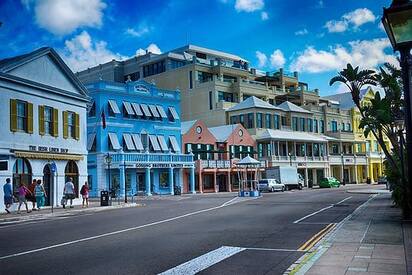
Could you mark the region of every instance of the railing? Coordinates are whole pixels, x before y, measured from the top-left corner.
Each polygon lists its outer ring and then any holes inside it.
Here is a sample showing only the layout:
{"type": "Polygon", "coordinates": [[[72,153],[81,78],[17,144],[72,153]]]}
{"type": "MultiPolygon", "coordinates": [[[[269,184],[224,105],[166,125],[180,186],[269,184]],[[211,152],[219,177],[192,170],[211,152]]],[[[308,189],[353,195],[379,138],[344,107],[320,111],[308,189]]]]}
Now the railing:
{"type": "Polygon", "coordinates": [[[199,161],[201,169],[202,168],[229,168],[231,167],[231,163],[230,160],[201,160],[199,161]]]}
{"type": "Polygon", "coordinates": [[[120,163],[124,161],[126,162],[145,163],[193,163],[193,155],[185,154],[171,154],[149,153],[125,153],[123,154],[115,154],[111,155],[113,163],[120,163]]]}

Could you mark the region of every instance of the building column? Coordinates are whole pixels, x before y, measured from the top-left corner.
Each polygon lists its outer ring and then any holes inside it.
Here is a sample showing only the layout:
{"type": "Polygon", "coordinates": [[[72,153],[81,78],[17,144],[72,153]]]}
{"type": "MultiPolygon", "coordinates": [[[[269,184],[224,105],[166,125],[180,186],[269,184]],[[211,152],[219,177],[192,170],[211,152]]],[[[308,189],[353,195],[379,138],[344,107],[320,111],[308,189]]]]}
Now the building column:
{"type": "Polygon", "coordinates": [[[358,182],[358,168],[357,163],[356,156],[355,154],[354,159],[355,167],[354,165],[355,170],[354,172],[355,180],[355,184],[359,183],[358,182]]]}
{"type": "Polygon", "coordinates": [[[195,194],[196,193],[195,186],[195,168],[193,167],[191,168],[190,169],[190,190],[192,194],[195,194]]]}
{"type": "Polygon", "coordinates": [[[296,156],[296,141],[294,141],[293,144],[293,156],[297,157],[296,156]]]}
{"type": "Polygon", "coordinates": [[[169,168],[168,178],[169,184],[169,190],[171,191],[169,191],[171,195],[174,195],[174,174],[172,166],[171,168],[169,168]]]}
{"type": "Polygon", "coordinates": [[[147,196],[151,196],[152,195],[151,190],[151,185],[150,172],[150,168],[145,168],[145,180],[146,194],[147,196]]]}
{"type": "Polygon", "coordinates": [[[213,174],[214,178],[214,186],[215,192],[216,192],[220,191],[218,190],[217,181],[217,173],[215,170],[213,174]]]}
{"type": "Polygon", "coordinates": [[[200,193],[203,193],[203,183],[201,169],[199,169],[199,174],[198,172],[199,180],[199,189],[200,193]]]}
{"type": "Polygon", "coordinates": [[[228,176],[228,191],[231,192],[232,192],[231,179],[231,173],[229,169],[228,176]]]}
{"type": "Polygon", "coordinates": [[[126,183],[126,173],[125,164],[122,162],[120,165],[120,183],[120,192],[119,196],[122,197],[126,196],[125,195],[126,183]]]}
{"type": "Polygon", "coordinates": [[[341,172],[340,170],[340,175],[341,179],[340,177],[341,182],[344,182],[344,170],[342,162],[341,164],[341,168],[340,166],[341,170],[340,168],[341,172]]]}
{"type": "Polygon", "coordinates": [[[304,181],[305,187],[308,187],[308,169],[309,168],[305,167],[305,173],[304,171],[305,175],[305,180],[304,181]]]}
{"type": "Polygon", "coordinates": [[[277,156],[280,156],[280,141],[277,141],[277,156]]]}

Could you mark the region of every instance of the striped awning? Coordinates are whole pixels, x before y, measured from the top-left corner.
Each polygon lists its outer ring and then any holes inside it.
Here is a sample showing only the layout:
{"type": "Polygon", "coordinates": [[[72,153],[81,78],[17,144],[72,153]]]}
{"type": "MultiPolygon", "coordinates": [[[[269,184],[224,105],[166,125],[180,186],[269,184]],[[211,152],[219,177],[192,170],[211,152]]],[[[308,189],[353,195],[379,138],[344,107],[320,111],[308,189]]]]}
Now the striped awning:
{"type": "Polygon", "coordinates": [[[15,151],[15,156],[19,158],[37,159],[58,160],[72,160],[76,161],[83,160],[83,156],[82,155],[68,154],[59,154],[51,153],[35,152],[19,151],[15,151]]]}
{"type": "Polygon", "coordinates": [[[113,149],[116,150],[120,150],[121,148],[119,141],[116,134],[114,133],[108,133],[109,139],[113,149]]]}
{"type": "Polygon", "coordinates": [[[173,107],[169,107],[169,109],[168,107],[169,111],[171,114],[174,120],[178,120],[179,118],[179,116],[175,108],[173,107]]]}
{"type": "Polygon", "coordinates": [[[124,142],[125,140],[126,148],[127,150],[132,151],[136,149],[133,142],[131,135],[132,134],[126,133],[124,133],[123,136],[124,142]]]}
{"type": "Polygon", "coordinates": [[[157,136],[160,146],[162,150],[162,151],[167,152],[169,151],[169,149],[164,137],[165,136],[160,135],[158,136],[157,136]]]}
{"type": "Polygon", "coordinates": [[[154,151],[161,151],[161,148],[158,141],[157,136],[153,135],[149,135],[150,144],[151,144],[154,151]]]}
{"type": "Polygon", "coordinates": [[[159,114],[157,109],[155,105],[149,105],[150,110],[152,114],[155,118],[160,118],[160,114],[159,114]]]}
{"type": "Polygon", "coordinates": [[[143,116],[143,114],[139,105],[140,104],[135,103],[131,103],[132,106],[136,115],[139,116],[143,116]]]}
{"type": "Polygon", "coordinates": [[[132,134],[132,137],[136,150],[144,150],[144,149],[141,139],[140,135],[136,134],[132,134]]]}
{"type": "Polygon", "coordinates": [[[165,112],[163,107],[160,105],[156,105],[156,107],[159,113],[162,118],[167,118],[167,116],[166,112],[165,112]]]}
{"type": "Polygon", "coordinates": [[[125,102],[124,100],[123,104],[128,115],[135,115],[135,113],[132,107],[130,102],[125,102]]]}
{"type": "Polygon", "coordinates": [[[175,136],[169,136],[169,140],[172,147],[173,151],[177,153],[178,152],[180,152],[180,148],[176,138],[175,136]]]}
{"type": "Polygon", "coordinates": [[[143,112],[146,117],[150,117],[152,116],[148,107],[146,104],[140,104],[140,106],[143,112]]]}
{"type": "Polygon", "coordinates": [[[117,101],[112,100],[108,100],[109,105],[111,109],[114,114],[119,114],[121,113],[119,108],[116,102],[117,101]]]}

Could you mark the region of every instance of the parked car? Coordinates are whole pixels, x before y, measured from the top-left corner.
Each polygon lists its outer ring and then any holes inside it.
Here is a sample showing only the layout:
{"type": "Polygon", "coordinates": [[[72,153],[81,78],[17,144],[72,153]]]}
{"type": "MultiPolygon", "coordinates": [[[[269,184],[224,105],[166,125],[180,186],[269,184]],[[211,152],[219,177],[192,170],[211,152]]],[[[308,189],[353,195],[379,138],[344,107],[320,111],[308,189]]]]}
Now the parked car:
{"type": "Polygon", "coordinates": [[[380,184],[385,184],[385,186],[388,182],[386,176],[380,176],[378,179],[377,183],[380,184]]]}
{"type": "Polygon", "coordinates": [[[327,188],[340,187],[340,183],[336,178],[332,177],[328,177],[321,179],[319,183],[319,187],[322,188],[327,188]]]}
{"type": "Polygon", "coordinates": [[[285,189],[285,185],[279,182],[278,180],[274,179],[263,179],[258,181],[258,190],[261,191],[271,191],[269,192],[282,191],[282,193],[285,189]]]}

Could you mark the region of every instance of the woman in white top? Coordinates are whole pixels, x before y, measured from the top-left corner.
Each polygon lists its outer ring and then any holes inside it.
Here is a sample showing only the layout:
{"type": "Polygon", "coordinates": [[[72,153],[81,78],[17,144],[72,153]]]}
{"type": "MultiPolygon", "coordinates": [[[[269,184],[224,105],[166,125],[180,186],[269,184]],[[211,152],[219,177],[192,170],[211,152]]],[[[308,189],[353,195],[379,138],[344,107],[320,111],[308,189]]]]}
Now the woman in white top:
{"type": "MultiPolygon", "coordinates": [[[[70,208],[73,208],[72,202],[73,204],[73,200],[75,197],[75,188],[73,183],[73,179],[70,177],[66,183],[63,191],[64,197],[67,199],[65,200],[70,200],[70,208]]],[[[63,204],[63,208],[65,208],[65,204],[63,204]]]]}

